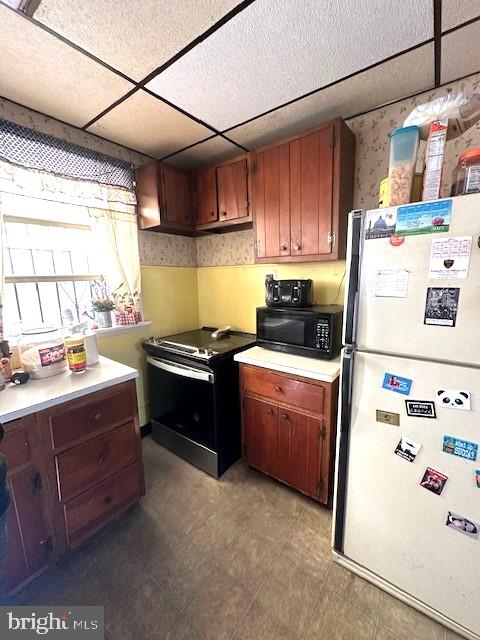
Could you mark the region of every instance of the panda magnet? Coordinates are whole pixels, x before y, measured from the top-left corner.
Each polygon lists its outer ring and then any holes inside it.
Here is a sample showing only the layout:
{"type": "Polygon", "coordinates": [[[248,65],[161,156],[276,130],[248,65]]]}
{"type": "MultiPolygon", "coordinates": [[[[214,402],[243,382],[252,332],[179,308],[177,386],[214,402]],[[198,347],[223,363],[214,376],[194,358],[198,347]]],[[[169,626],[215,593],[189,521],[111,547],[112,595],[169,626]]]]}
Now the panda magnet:
{"type": "Polygon", "coordinates": [[[469,391],[448,389],[437,389],[436,394],[438,406],[442,408],[454,409],[467,411],[471,411],[471,395],[469,391]]]}

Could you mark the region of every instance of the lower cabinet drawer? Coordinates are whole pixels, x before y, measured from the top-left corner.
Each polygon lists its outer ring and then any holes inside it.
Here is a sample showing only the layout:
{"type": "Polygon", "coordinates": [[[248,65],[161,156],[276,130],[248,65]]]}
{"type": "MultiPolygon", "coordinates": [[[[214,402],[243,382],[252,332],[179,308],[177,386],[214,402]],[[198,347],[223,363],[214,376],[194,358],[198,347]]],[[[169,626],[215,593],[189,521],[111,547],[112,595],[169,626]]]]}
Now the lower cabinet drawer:
{"type": "Polygon", "coordinates": [[[270,371],[256,367],[242,366],[243,393],[263,396],[270,400],[275,402],[284,403],[297,407],[303,411],[310,412],[317,415],[323,415],[324,409],[324,398],[325,392],[322,386],[294,379],[283,374],[270,371]]]}
{"type": "Polygon", "coordinates": [[[133,422],[97,437],[85,444],[74,448],[56,457],[57,483],[59,497],[60,501],[65,502],[136,461],[139,454],[138,438],[133,422]]]}
{"type": "Polygon", "coordinates": [[[140,484],[140,477],[138,465],[136,463],[131,466],[67,503],[64,507],[66,529],[68,541],[68,546],[74,545],[121,510],[139,499],[141,491],[140,484]]]}

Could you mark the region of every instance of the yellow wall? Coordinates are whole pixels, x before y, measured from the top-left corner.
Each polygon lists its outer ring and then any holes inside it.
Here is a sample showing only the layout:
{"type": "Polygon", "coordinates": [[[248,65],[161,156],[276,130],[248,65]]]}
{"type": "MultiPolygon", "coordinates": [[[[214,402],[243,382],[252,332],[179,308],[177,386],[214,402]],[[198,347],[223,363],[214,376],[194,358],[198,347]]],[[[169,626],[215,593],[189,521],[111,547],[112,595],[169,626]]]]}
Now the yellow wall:
{"type": "Polygon", "coordinates": [[[197,272],[199,308],[199,325],[213,326],[231,324],[234,329],[255,333],[255,308],[264,305],[264,281],[266,272],[273,271],[278,279],[313,278],[315,290],[315,301],[320,304],[343,303],[343,282],[339,292],[339,286],[345,271],[345,261],[338,261],[329,263],[314,262],[297,264],[251,265],[207,267],[200,267],[197,272]]]}
{"type": "Polygon", "coordinates": [[[149,419],[147,390],[145,384],[145,357],[141,346],[142,340],[151,335],[160,336],[192,329],[199,327],[196,267],[157,267],[141,266],[142,291],[145,319],[152,320],[152,324],[141,330],[103,338],[98,340],[100,354],[140,370],[140,376],[137,382],[137,389],[140,419],[140,425],[146,424],[149,419]]]}

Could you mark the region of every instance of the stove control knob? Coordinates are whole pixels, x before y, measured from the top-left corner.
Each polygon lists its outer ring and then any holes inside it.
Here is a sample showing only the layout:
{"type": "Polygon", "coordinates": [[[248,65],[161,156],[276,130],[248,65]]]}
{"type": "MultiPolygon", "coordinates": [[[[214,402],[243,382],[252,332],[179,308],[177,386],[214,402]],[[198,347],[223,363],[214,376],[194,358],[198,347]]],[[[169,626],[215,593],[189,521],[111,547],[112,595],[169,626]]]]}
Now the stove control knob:
{"type": "Polygon", "coordinates": [[[147,339],[147,342],[154,343],[156,342],[156,340],[154,336],[152,336],[147,339]]]}
{"type": "Polygon", "coordinates": [[[204,348],[198,348],[198,354],[204,354],[206,353],[206,349],[204,348]]]}
{"type": "Polygon", "coordinates": [[[211,349],[207,349],[206,354],[207,352],[207,356],[213,356],[213,350],[211,349]]]}

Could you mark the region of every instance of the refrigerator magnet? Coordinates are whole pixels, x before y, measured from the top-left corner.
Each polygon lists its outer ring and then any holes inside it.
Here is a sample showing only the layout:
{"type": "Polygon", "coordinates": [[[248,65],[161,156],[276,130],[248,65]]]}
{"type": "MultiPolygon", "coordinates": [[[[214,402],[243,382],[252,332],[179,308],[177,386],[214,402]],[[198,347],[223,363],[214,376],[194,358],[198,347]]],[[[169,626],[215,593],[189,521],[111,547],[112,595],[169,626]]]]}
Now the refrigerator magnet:
{"type": "Polygon", "coordinates": [[[435,403],[431,401],[405,400],[406,408],[407,415],[412,417],[429,418],[436,418],[435,403]]]}
{"type": "Polygon", "coordinates": [[[460,289],[449,287],[429,287],[427,291],[424,320],[424,324],[429,325],[445,326],[454,327],[456,322],[460,289]]]}
{"type": "Polygon", "coordinates": [[[413,380],[406,378],[387,372],[384,375],[382,387],[385,389],[399,393],[405,395],[409,395],[413,380]]]}
{"type": "Polygon", "coordinates": [[[420,486],[436,494],[440,496],[448,479],[448,477],[428,466],[420,482],[420,486]]]}
{"type": "Polygon", "coordinates": [[[376,421],[379,422],[395,426],[400,426],[400,414],[388,411],[376,409],[376,421]]]}
{"type": "Polygon", "coordinates": [[[409,438],[402,436],[394,452],[398,456],[410,462],[413,462],[418,454],[422,445],[409,438]]]}
{"type": "Polygon", "coordinates": [[[468,274],[472,242],[472,236],[456,236],[458,237],[440,238],[432,239],[429,269],[429,279],[466,279],[468,274]]]}
{"type": "Polygon", "coordinates": [[[480,490],[480,469],[476,469],[475,472],[476,485],[480,490]]]}
{"type": "Polygon", "coordinates": [[[470,519],[450,511],[448,511],[447,518],[445,524],[449,527],[467,535],[478,540],[480,528],[478,524],[470,519]]]}
{"type": "Polygon", "coordinates": [[[478,444],[451,436],[445,435],[443,439],[443,451],[446,453],[467,459],[467,460],[476,461],[478,452],[478,444]]]}
{"type": "Polygon", "coordinates": [[[397,207],[392,207],[390,208],[385,208],[368,211],[366,212],[365,225],[365,238],[366,240],[390,237],[395,231],[397,212],[397,207]]]}
{"type": "Polygon", "coordinates": [[[398,207],[396,226],[396,234],[402,236],[437,233],[449,231],[451,219],[452,203],[451,199],[439,201],[426,202],[398,207]]]}
{"type": "Polygon", "coordinates": [[[461,410],[470,411],[471,407],[471,396],[470,392],[464,390],[442,389],[437,389],[436,392],[437,399],[440,407],[444,408],[461,410]]]}

